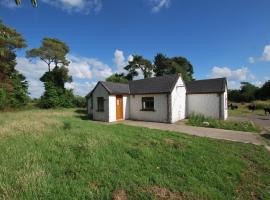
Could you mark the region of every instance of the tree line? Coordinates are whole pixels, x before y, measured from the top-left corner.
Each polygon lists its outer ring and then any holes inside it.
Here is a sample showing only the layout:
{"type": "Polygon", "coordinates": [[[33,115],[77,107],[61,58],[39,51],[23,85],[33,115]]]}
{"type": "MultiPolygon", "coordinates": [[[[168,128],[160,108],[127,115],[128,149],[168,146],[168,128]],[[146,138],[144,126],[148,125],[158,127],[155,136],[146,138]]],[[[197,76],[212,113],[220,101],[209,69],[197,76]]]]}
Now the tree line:
{"type": "MultiPolygon", "coordinates": [[[[39,59],[46,63],[48,67],[48,71],[44,73],[40,79],[44,84],[45,91],[38,101],[38,106],[42,108],[67,107],[80,106],[84,106],[85,98],[74,96],[73,91],[65,88],[65,83],[72,81],[72,77],[68,75],[68,69],[69,61],[65,58],[69,52],[69,47],[63,42],[54,38],[44,38],[40,47],[31,49],[26,52],[26,57],[30,59],[39,59]]],[[[0,20],[0,109],[14,108],[18,108],[26,105],[30,100],[28,92],[28,83],[24,75],[16,70],[16,50],[22,49],[27,47],[26,42],[20,33],[16,32],[16,30],[5,25],[0,20]]]]}
{"type": "Polygon", "coordinates": [[[228,92],[228,100],[234,102],[251,102],[257,100],[266,100],[270,99],[270,80],[268,80],[260,87],[258,87],[248,82],[242,82],[241,85],[240,89],[230,90],[228,92]]]}
{"type": "Polygon", "coordinates": [[[148,78],[154,76],[162,76],[168,74],[181,74],[182,78],[186,81],[190,81],[194,80],[193,76],[193,72],[194,73],[192,64],[185,58],[183,57],[168,57],[162,53],[158,53],[155,57],[153,62],[144,58],[142,57],[144,56],[137,55],[133,55],[133,59],[129,61],[127,66],[123,67],[126,71],[126,73],[116,73],[112,75],[106,79],[107,81],[125,83],[137,77],[138,77],[140,71],[142,73],[143,77],[144,78],[148,78]]]}

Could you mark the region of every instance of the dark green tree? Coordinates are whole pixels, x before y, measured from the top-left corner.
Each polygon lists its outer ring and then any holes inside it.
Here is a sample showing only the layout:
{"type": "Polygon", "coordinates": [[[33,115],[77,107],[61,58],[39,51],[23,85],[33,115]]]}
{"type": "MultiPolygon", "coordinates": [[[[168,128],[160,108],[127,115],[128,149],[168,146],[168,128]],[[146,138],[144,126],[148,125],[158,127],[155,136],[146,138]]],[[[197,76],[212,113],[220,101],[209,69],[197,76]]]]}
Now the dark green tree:
{"type": "Polygon", "coordinates": [[[248,82],[241,82],[241,96],[242,94],[243,101],[248,102],[250,102],[256,100],[256,95],[259,89],[259,88],[252,84],[248,82]]]}
{"type": "Polygon", "coordinates": [[[264,83],[264,84],[260,89],[258,92],[258,97],[262,100],[266,100],[270,99],[270,80],[268,80],[268,81],[264,83]]]}
{"type": "Polygon", "coordinates": [[[7,107],[18,107],[22,106],[26,104],[28,99],[28,92],[27,94],[28,86],[27,82],[24,76],[18,72],[15,68],[16,64],[16,50],[26,47],[25,41],[20,34],[16,32],[16,30],[9,27],[5,25],[0,21],[0,108],[3,109],[7,107]]]}
{"type": "Polygon", "coordinates": [[[111,76],[106,79],[106,81],[120,83],[127,83],[128,81],[127,77],[124,75],[124,73],[119,74],[117,73],[113,74],[111,76]]]}
{"type": "Polygon", "coordinates": [[[160,53],[159,53],[155,56],[154,61],[154,65],[153,70],[155,74],[155,76],[161,76],[165,74],[178,74],[180,73],[185,81],[189,81],[194,80],[193,76],[193,72],[194,73],[192,64],[185,58],[183,57],[174,57],[170,58],[160,53]]]}
{"type": "Polygon", "coordinates": [[[40,102],[40,106],[45,108],[56,107],[71,107],[73,103],[73,95],[72,90],[65,89],[65,83],[72,82],[72,77],[68,75],[68,69],[69,61],[65,58],[69,51],[69,47],[63,42],[57,39],[53,38],[43,38],[41,47],[32,49],[27,52],[27,58],[38,58],[45,62],[48,66],[48,71],[39,79],[44,83],[45,87],[45,91],[41,98],[40,102]]]}
{"type": "Polygon", "coordinates": [[[138,74],[137,70],[140,70],[143,74],[144,78],[148,78],[151,77],[152,73],[153,67],[152,63],[148,60],[144,58],[141,56],[137,55],[133,55],[133,60],[128,62],[128,64],[124,69],[128,71],[127,79],[129,80],[133,80],[135,76],[138,76],[138,74]]]}

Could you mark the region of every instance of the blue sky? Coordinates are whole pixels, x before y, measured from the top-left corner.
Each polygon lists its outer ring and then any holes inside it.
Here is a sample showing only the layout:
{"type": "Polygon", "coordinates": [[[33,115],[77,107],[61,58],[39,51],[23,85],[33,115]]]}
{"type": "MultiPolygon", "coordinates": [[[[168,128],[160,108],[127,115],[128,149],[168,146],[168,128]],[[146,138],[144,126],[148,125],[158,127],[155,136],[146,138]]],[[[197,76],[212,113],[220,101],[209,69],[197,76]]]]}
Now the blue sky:
{"type": "MultiPolygon", "coordinates": [[[[238,88],[241,81],[249,81],[260,86],[266,79],[270,79],[270,11],[270,0],[226,0],[221,1],[211,0],[93,0],[40,0],[37,8],[30,7],[29,0],[24,0],[21,7],[15,7],[12,0],[1,0],[0,7],[0,18],[8,25],[14,28],[24,36],[28,44],[28,48],[38,47],[42,38],[46,36],[58,38],[64,41],[69,45],[71,50],[68,57],[71,62],[70,73],[75,81],[66,87],[73,88],[76,94],[84,95],[89,92],[96,82],[115,72],[123,72],[123,67],[132,54],[138,54],[152,60],[157,52],[161,52],[169,56],[183,56],[189,59],[194,67],[196,79],[201,79],[227,76],[230,88],[238,88]]],[[[42,84],[38,79],[47,68],[42,62],[38,61],[31,62],[24,57],[26,50],[18,51],[17,68],[26,75],[29,81],[31,95],[37,97],[43,92],[42,84]]]]}

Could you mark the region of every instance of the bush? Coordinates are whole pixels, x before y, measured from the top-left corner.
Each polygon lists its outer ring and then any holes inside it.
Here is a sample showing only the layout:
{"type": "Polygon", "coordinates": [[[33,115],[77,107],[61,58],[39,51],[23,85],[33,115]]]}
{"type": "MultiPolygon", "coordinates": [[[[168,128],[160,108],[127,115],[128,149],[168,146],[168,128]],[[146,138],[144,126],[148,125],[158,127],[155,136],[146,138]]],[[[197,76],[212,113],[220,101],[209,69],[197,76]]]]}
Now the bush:
{"type": "Polygon", "coordinates": [[[0,89],[0,110],[5,108],[7,104],[7,94],[5,90],[4,89],[0,89]]]}
{"type": "Polygon", "coordinates": [[[86,101],[85,97],[77,96],[75,96],[74,99],[74,105],[77,107],[81,108],[85,108],[86,106],[86,101]]]}
{"type": "Polygon", "coordinates": [[[254,104],[256,105],[256,109],[259,109],[270,108],[270,101],[255,101],[254,104]]]}
{"type": "Polygon", "coordinates": [[[199,115],[193,114],[189,117],[188,122],[188,124],[193,126],[204,127],[214,128],[223,129],[240,131],[253,132],[260,132],[260,129],[251,122],[245,121],[246,122],[227,121],[223,121],[214,119],[209,117],[205,117],[204,115],[199,115]]]}

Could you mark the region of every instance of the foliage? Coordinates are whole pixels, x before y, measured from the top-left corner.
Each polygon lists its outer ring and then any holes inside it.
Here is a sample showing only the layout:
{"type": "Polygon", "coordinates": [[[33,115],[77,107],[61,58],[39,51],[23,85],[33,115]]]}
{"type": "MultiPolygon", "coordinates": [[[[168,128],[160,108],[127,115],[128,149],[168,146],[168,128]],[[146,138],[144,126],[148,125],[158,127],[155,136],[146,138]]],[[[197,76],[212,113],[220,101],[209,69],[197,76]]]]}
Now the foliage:
{"type": "Polygon", "coordinates": [[[124,69],[128,71],[128,75],[127,76],[128,80],[133,80],[135,76],[138,76],[138,71],[136,70],[140,70],[143,74],[144,78],[148,78],[152,76],[153,65],[152,64],[149,60],[146,59],[141,56],[137,55],[133,55],[133,60],[129,61],[128,65],[124,68],[124,69]]]}
{"type": "Polygon", "coordinates": [[[260,89],[257,94],[258,98],[262,100],[265,100],[270,99],[270,80],[268,80],[268,81],[264,83],[264,84],[260,89]]]}
{"type": "Polygon", "coordinates": [[[228,93],[228,97],[229,101],[238,102],[251,102],[257,99],[259,99],[258,96],[258,94],[260,90],[261,89],[252,84],[247,82],[243,82],[242,81],[240,90],[229,90],[228,93]]]}
{"type": "Polygon", "coordinates": [[[75,106],[74,105],[74,96],[72,90],[68,90],[64,88],[61,88],[57,86],[52,82],[49,81],[44,83],[45,85],[45,91],[43,95],[41,97],[39,102],[39,106],[42,108],[52,108],[63,107],[67,108],[75,106]]]}
{"type": "Polygon", "coordinates": [[[255,126],[252,122],[244,122],[228,121],[218,120],[208,117],[203,116],[205,115],[197,114],[193,114],[189,117],[188,121],[188,124],[194,126],[205,127],[223,129],[234,130],[238,131],[255,132],[255,133],[260,132],[260,131],[259,127],[255,126]]]}
{"type": "Polygon", "coordinates": [[[39,106],[43,108],[68,107],[73,107],[74,97],[72,90],[67,90],[65,87],[65,83],[72,82],[72,77],[68,75],[68,69],[69,61],[65,58],[69,51],[69,47],[63,42],[57,39],[53,38],[43,38],[41,47],[32,49],[27,52],[27,58],[38,58],[45,62],[48,66],[48,71],[39,79],[44,83],[45,87],[45,91],[40,100],[39,106]]]}
{"type": "Polygon", "coordinates": [[[97,123],[86,120],[81,120],[81,116],[72,109],[58,109],[56,110],[35,110],[12,113],[4,113],[0,115],[0,169],[5,173],[0,173],[0,180],[1,186],[0,195],[2,199],[113,199],[116,191],[121,190],[127,193],[127,199],[159,199],[160,192],[166,191],[166,195],[171,194],[172,199],[217,199],[221,200],[234,199],[269,199],[270,171],[270,156],[266,149],[262,146],[196,137],[179,133],[115,124],[108,126],[101,123],[97,123]]]}
{"type": "Polygon", "coordinates": [[[5,89],[1,88],[0,89],[0,110],[4,109],[8,103],[7,100],[8,102],[7,97],[7,93],[5,89]]]}
{"type": "Polygon", "coordinates": [[[154,65],[153,70],[155,74],[155,76],[161,76],[165,74],[181,74],[182,78],[186,81],[190,81],[194,80],[193,75],[193,67],[189,61],[186,58],[182,57],[175,57],[169,58],[164,55],[160,53],[158,53],[155,57],[154,61],[154,65]]]}
{"type": "Polygon", "coordinates": [[[0,109],[18,107],[25,105],[28,99],[28,92],[27,94],[28,86],[27,82],[24,76],[18,72],[15,68],[16,64],[16,56],[15,51],[22,48],[26,47],[25,41],[20,34],[13,29],[4,25],[0,20],[0,80],[1,100],[0,105],[1,103],[0,109]]]}
{"type": "Polygon", "coordinates": [[[48,65],[48,70],[50,73],[52,65],[54,65],[54,67],[64,66],[68,66],[69,65],[69,61],[66,58],[66,56],[69,52],[69,47],[63,42],[57,39],[53,38],[45,38],[42,40],[42,44],[41,47],[38,48],[34,48],[28,51],[27,52],[27,57],[30,58],[39,58],[43,61],[48,65]]]}
{"type": "Polygon", "coordinates": [[[73,101],[74,105],[75,106],[81,108],[85,108],[87,106],[86,99],[85,97],[77,96],[75,96],[73,101]]]}
{"type": "Polygon", "coordinates": [[[127,77],[124,75],[124,73],[119,74],[117,73],[113,74],[111,76],[106,79],[106,81],[120,83],[127,83],[128,81],[127,77]]]}

